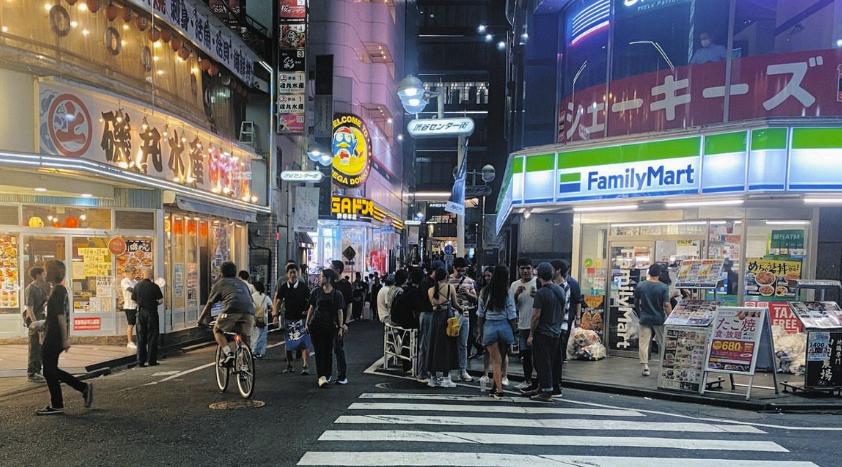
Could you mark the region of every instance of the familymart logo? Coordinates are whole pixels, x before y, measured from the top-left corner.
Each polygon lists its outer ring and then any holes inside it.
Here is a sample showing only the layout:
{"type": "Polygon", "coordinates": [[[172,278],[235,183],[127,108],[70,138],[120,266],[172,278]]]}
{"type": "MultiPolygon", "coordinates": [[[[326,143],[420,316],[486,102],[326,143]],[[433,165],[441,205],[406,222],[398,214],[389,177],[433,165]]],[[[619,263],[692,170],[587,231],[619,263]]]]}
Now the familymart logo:
{"type": "Polygon", "coordinates": [[[667,194],[693,193],[698,191],[699,183],[699,171],[697,159],[682,158],[668,161],[660,160],[654,164],[642,162],[591,167],[585,167],[573,172],[560,174],[559,197],[571,200],[588,199],[600,199],[618,197],[653,196],[667,194]]]}
{"type": "Polygon", "coordinates": [[[665,166],[651,167],[643,171],[637,171],[633,168],[626,168],[623,173],[606,175],[602,174],[598,171],[588,172],[587,191],[602,190],[618,190],[633,189],[639,191],[655,186],[660,187],[669,187],[686,184],[695,184],[695,171],[691,164],[687,164],[685,168],[676,170],[668,170],[665,166]]]}

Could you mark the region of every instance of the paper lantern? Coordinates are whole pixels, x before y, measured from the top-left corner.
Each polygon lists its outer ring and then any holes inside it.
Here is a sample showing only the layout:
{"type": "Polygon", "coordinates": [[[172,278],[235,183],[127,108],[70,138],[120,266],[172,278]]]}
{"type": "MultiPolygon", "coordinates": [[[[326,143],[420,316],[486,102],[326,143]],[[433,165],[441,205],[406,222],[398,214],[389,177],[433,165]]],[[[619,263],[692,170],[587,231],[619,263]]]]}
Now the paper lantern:
{"type": "Polygon", "coordinates": [[[86,4],[88,8],[92,13],[96,13],[97,12],[101,9],[102,3],[101,5],[101,0],[86,0],[86,4]]]}
{"type": "Polygon", "coordinates": [[[76,217],[70,216],[65,219],[64,226],[67,228],[78,228],[79,226],[79,221],[76,217]]]}
{"type": "Polygon", "coordinates": [[[215,65],[211,65],[211,66],[208,71],[209,75],[212,76],[216,76],[219,72],[219,68],[215,65]]]}
{"type": "Polygon", "coordinates": [[[174,222],[173,228],[173,232],[176,234],[182,234],[184,230],[183,227],[183,222],[179,220],[178,220],[174,222]]]}
{"type": "Polygon", "coordinates": [[[147,18],[143,16],[139,16],[135,21],[136,26],[140,31],[144,31],[148,28],[150,23],[148,18],[147,18]]]}
{"type": "Polygon", "coordinates": [[[67,3],[72,6],[76,4],[79,1],[77,0],[66,0],[67,3]]]}
{"type": "Polygon", "coordinates": [[[166,29],[162,29],[164,30],[161,30],[161,38],[162,42],[167,43],[169,43],[172,38],[172,32],[166,29]]]}
{"type": "Polygon", "coordinates": [[[40,228],[44,227],[44,223],[42,219],[40,217],[34,216],[28,220],[28,226],[31,227],[36,228],[40,228]]]}
{"type": "Polygon", "coordinates": [[[105,15],[108,21],[113,21],[119,16],[120,12],[120,8],[116,6],[112,3],[108,3],[110,4],[105,8],[105,15]]]}
{"type": "Polygon", "coordinates": [[[161,36],[161,31],[156,28],[152,28],[147,32],[147,36],[149,40],[153,42],[153,43],[158,41],[159,40],[161,36]]]}
{"type": "Polygon", "coordinates": [[[126,6],[124,8],[123,6],[121,13],[121,17],[123,21],[128,22],[132,20],[134,16],[134,12],[133,11],[130,7],[126,6]]]}
{"type": "Polygon", "coordinates": [[[195,234],[197,230],[196,222],[189,222],[188,224],[188,228],[187,230],[188,234],[195,234]]]}
{"type": "Polygon", "coordinates": [[[53,222],[53,227],[56,228],[61,228],[62,226],[61,222],[57,220],[53,222]]]}
{"type": "Polygon", "coordinates": [[[179,58],[186,60],[190,57],[191,53],[190,49],[185,45],[179,49],[178,54],[179,58]]]}
{"type": "Polygon", "coordinates": [[[207,223],[203,223],[202,225],[201,223],[199,230],[200,236],[205,237],[207,237],[209,233],[209,227],[207,223]]]}
{"type": "Polygon", "coordinates": [[[175,37],[170,41],[170,47],[171,47],[173,51],[177,51],[181,48],[182,44],[182,42],[179,38],[175,37]]]}
{"type": "Polygon", "coordinates": [[[212,64],[210,60],[206,59],[202,59],[199,64],[200,67],[202,71],[207,71],[211,68],[212,64]]]}

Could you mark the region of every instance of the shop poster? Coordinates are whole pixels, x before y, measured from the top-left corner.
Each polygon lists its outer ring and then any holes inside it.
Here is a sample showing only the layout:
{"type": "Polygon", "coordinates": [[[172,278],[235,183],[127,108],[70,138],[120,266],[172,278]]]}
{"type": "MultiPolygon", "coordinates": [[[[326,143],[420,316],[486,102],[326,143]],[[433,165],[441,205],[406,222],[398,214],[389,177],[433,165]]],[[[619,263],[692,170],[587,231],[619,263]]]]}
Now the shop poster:
{"type": "Polygon", "coordinates": [[[187,263],[187,306],[196,306],[198,303],[198,263],[187,263]]]}
{"type": "Polygon", "coordinates": [[[126,267],[132,267],[135,271],[135,279],[140,279],[142,276],[142,269],[148,267],[153,267],[153,263],[152,240],[126,240],[126,251],[116,257],[116,263],[117,275],[121,281],[126,267]]]}
{"type": "Polygon", "coordinates": [[[658,387],[666,389],[691,391],[698,392],[703,374],[702,368],[704,360],[707,341],[710,332],[710,328],[688,328],[671,326],[667,325],[665,329],[665,338],[662,368],[659,376],[658,387]]]}
{"type": "Polygon", "coordinates": [[[744,306],[749,307],[768,308],[771,326],[777,326],[783,329],[788,334],[796,334],[802,332],[802,325],[800,320],[791,309],[789,303],[785,302],[773,302],[745,301],[744,306]]]}
{"type": "Polygon", "coordinates": [[[827,302],[790,302],[790,306],[793,312],[806,328],[837,328],[842,327],[842,309],[834,302],[825,301],[827,302]]]}
{"type": "Polygon", "coordinates": [[[756,366],[761,337],[764,330],[766,311],[751,307],[718,307],[714,316],[713,335],[708,348],[704,367],[705,371],[753,375],[756,366]]]}
{"type": "Polygon", "coordinates": [[[675,287],[679,288],[714,288],[721,278],[723,271],[724,260],[718,259],[708,259],[704,260],[684,260],[678,270],[675,287]]]}
{"type": "Polygon", "coordinates": [[[584,305],[581,318],[580,325],[581,329],[590,330],[596,332],[599,337],[601,342],[604,342],[603,338],[604,330],[604,295],[583,295],[584,305]]]}
{"type": "Polygon", "coordinates": [[[808,342],[805,382],[806,387],[842,387],[842,330],[833,332],[808,332],[808,342]]]}
{"type": "Polygon", "coordinates": [[[19,280],[18,251],[17,236],[4,235],[0,235],[0,271],[0,308],[6,309],[11,308],[16,309],[20,307],[19,298],[19,280]]]}
{"type": "Polygon", "coordinates": [[[667,318],[665,324],[675,326],[694,326],[705,327],[709,326],[713,319],[713,316],[717,307],[724,305],[723,301],[685,300],[681,300],[677,306],[667,318]]]}
{"type": "Polygon", "coordinates": [[[800,260],[769,260],[761,258],[746,258],[745,291],[746,296],[778,297],[795,298],[795,282],[801,278],[802,265],[800,260]]]}

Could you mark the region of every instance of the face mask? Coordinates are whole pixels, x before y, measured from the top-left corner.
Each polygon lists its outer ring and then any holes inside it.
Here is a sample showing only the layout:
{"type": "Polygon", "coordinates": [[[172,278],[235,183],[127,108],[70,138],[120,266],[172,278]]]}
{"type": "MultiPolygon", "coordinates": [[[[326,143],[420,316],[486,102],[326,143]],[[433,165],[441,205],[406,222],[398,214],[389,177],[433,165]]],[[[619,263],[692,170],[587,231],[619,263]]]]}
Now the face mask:
{"type": "Polygon", "coordinates": [[[710,46],[711,42],[712,41],[705,39],[707,40],[701,40],[701,43],[702,47],[706,48],[710,46]]]}

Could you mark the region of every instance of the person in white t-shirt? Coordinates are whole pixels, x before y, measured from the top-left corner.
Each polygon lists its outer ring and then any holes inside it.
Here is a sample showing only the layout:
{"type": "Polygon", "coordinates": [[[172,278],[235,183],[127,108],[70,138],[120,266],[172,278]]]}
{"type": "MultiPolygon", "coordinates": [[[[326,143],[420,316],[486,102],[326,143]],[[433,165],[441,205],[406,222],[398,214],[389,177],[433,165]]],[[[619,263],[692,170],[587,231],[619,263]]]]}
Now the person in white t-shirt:
{"type": "Polygon", "coordinates": [[[132,293],[137,283],[135,279],[135,269],[128,265],[124,270],[124,277],[121,282],[120,291],[121,289],[123,299],[122,306],[127,318],[127,326],[126,330],[127,344],[127,348],[136,349],[137,347],[133,340],[134,329],[137,322],[137,305],[132,299],[132,293]]]}
{"type": "Polygon", "coordinates": [[[514,298],[518,314],[518,340],[519,350],[523,366],[524,382],[517,388],[527,392],[535,389],[538,385],[533,385],[532,378],[533,368],[532,349],[527,342],[530,332],[533,307],[533,299],[537,289],[537,283],[534,273],[531,258],[521,256],[518,260],[518,269],[521,278],[510,285],[510,292],[514,298]]]}

